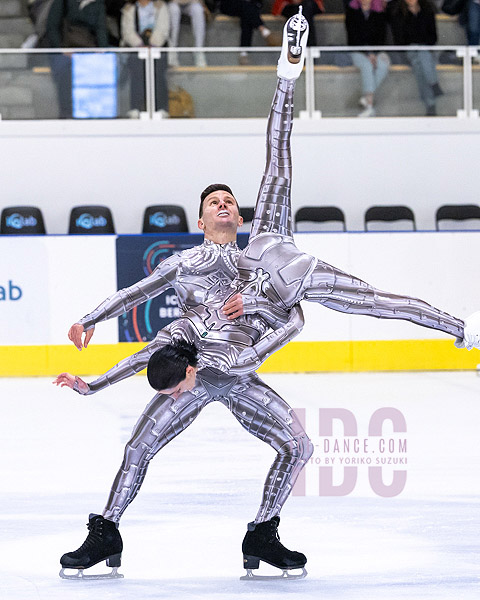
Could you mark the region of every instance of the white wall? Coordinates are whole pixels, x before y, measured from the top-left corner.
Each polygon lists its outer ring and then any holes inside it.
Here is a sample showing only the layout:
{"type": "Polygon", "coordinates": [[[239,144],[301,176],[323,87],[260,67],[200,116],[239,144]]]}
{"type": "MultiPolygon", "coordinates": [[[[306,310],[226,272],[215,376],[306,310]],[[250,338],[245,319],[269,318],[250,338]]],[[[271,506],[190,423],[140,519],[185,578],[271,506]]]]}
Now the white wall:
{"type": "MultiPolygon", "coordinates": [[[[70,208],[76,204],[101,203],[112,207],[118,233],[140,233],[144,206],[153,203],[180,203],[186,207],[191,229],[195,231],[199,192],[211,182],[229,182],[242,205],[254,205],[265,157],[265,120],[193,120],[77,122],[0,122],[0,208],[13,204],[33,204],[44,210],[48,233],[66,233],[70,208]]],[[[293,208],[316,203],[340,205],[345,211],[349,230],[363,229],[363,212],[372,204],[406,203],[414,208],[420,229],[433,229],[435,208],[444,203],[479,203],[478,160],[480,153],[480,121],[454,118],[417,119],[325,119],[317,121],[296,121],[292,141],[294,160],[293,208]]]]}
{"type": "MultiPolygon", "coordinates": [[[[116,236],[13,236],[0,236],[0,345],[33,345],[68,344],[67,332],[73,322],[94,308],[117,288],[116,265],[116,236]]],[[[95,333],[97,344],[118,343],[118,327],[116,319],[102,324],[95,333]]]]}
{"type": "MultiPolygon", "coordinates": [[[[0,241],[0,345],[68,344],[66,334],[71,324],[94,308],[117,289],[115,236],[1,236],[0,241]]],[[[460,318],[464,318],[479,308],[480,280],[477,276],[480,251],[480,232],[446,232],[416,233],[296,234],[296,243],[300,249],[361,278],[378,288],[391,292],[419,297],[460,318]]],[[[323,308],[316,304],[303,302],[306,324],[297,341],[387,340],[446,338],[445,334],[403,322],[350,316],[323,308]]],[[[116,343],[119,339],[116,319],[98,325],[95,334],[95,344],[116,343]]]]}

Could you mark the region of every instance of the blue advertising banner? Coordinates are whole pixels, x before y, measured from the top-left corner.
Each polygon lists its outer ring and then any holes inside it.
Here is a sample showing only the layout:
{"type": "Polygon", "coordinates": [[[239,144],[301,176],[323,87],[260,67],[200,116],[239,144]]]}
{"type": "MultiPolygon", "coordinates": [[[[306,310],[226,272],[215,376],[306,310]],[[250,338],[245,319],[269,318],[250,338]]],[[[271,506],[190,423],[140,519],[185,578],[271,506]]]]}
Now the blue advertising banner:
{"type": "MultiPolygon", "coordinates": [[[[116,243],[117,255],[117,284],[119,289],[130,286],[152,273],[158,264],[173,254],[203,243],[203,234],[164,234],[160,236],[145,235],[119,236],[116,243]]],[[[158,331],[180,315],[180,311],[174,290],[170,289],[156,298],[149,300],[128,313],[124,313],[119,319],[119,342],[147,342],[153,340],[158,331]]],[[[238,245],[243,248],[247,243],[249,234],[238,234],[238,245]]]]}

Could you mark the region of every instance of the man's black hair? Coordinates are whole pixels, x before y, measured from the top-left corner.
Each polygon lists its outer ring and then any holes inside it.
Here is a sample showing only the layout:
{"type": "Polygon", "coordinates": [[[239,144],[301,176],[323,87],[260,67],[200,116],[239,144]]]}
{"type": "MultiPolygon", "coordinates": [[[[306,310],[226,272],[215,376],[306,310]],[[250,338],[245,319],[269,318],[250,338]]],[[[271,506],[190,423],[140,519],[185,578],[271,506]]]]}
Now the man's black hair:
{"type": "Polygon", "coordinates": [[[150,385],[157,391],[162,390],[169,389],[179,384],[186,376],[186,370],[188,366],[196,367],[198,363],[197,349],[194,344],[182,340],[167,345],[153,353],[149,360],[147,370],[147,377],[150,385]]]}
{"type": "MultiPolygon", "coordinates": [[[[236,199],[230,187],[225,184],[218,183],[214,184],[211,184],[205,188],[201,194],[200,199],[199,214],[199,218],[201,218],[203,214],[203,203],[206,197],[212,193],[218,191],[225,191],[230,194],[236,199]]],[[[238,207],[238,201],[237,204],[238,207]]]]}

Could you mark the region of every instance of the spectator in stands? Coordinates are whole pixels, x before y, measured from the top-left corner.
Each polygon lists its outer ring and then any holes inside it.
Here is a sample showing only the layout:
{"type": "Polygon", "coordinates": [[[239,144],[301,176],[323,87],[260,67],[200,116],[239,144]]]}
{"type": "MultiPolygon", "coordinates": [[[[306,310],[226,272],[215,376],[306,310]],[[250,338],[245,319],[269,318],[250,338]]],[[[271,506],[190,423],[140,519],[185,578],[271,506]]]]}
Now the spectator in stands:
{"type": "MultiPolygon", "coordinates": [[[[351,0],[346,10],[346,25],[348,42],[348,46],[380,46],[385,44],[386,26],[385,3],[381,0],[351,0]]],[[[358,117],[375,117],[374,98],[375,93],[388,74],[390,63],[388,55],[383,52],[358,52],[352,52],[352,59],[355,66],[360,70],[362,86],[362,94],[358,102],[363,108],[358,117]]]]}
{"type": "Polygon", "coordinates": [[[27,7],[28,15],[32,23],[34,29],[34,33],[30,34],[22,44],[21,48],[26,48],[45,47],[45,36],[49,11],[53,0],[27,0],[27,7]]]}
{"type": "Polygon", "coordinates": [[[281,15],[288,19],[298,12],[298,6],[302,7],[302,12],[306,19],[309,25],[309,34],[307,42],[307,45],[312,46],[317,46],[317,41],[314,20],[314,16],[325,12],[324,7],[323,0],[274,0],[272,8],[272,15],[281,15]]]}
{"type": "MultiPolygon", "coordinates": [[[[170,47],[177,47],[179,35],[181,18],[182,14],[188,15],[190,19],[194,40],[195,47],[199,48],[205,46],[206,14],[207,9],[201,0],[170,0],[168,5],[170,16],[170,47]]],[[[203,68],[206,66],[205,52],[195,52],[194,56],[195,66],[203,68]]],[[[169,53],[169,61],[171,66],[179,66],[177,53],[169,53]]]]}
{"type": "MultiPolygon", "coordinates": [[[[167,5],[163,0],[131,0],[123,7],[121,17],[121,45],[134,48],[147,47],[164,47],[168,45],[168,41],[170,21],[167,5]]],[[[131,105],[129,113],[130,117],[140,117],[140,112],[146,110],[144,79],[144,61],[140,60],[135,53],[129,56],[130,88],[130,97],[131,105]]],[[[160,58],[155,61],[156,109],[163,117],[168,117],[168,89],[166,75],[167,61],[165,51],[160,58]]]]}
{"type": "MultiPolygon", "coordinates": [[[[399,45],[434,45],[437,40],[435,13],[433,5],[427,0],[398,0],[395,7],[390,16],[392,31],[395,43],[399,45]]],[[[443,93],[439,85],[435,57],[433,51],[408,50],[407,59],[411,66],[416,79],[421,98],[425,105],[427,116],[436,116],[436,98],[443,93]]]]}
{"type": "Polygon", "coordinates": [[[460,15],[459,20],[466,30],[468,44],[476,46],[480,44],[480,0],[466,0],[464,8],[460,15]]]}
{"type": "MultiPolygon", "coordinates": [[[[224,15],[240,17],[240,26],[241,30],[240,47],[250,47],[252,44],[253,31],[257,28],[269,46],[274,46],[281,45],[282,41],[281,35],[274,32],[267,28],[260,15],[263,2],[255,0],[220,0],[220,10],[224,15]]],[[[241,65],[245,65],[249,64],[248,55],[247,51],[241,51],[239,61],[241,65]]]]}
{"type": "Polygon", "coordinates": [[[121,15],[121,10],[127,2],[127,0],[105,0],[106,18],[108,39],[110,46],[119,46],[121,37],[120,29],[121,15]]]}
{"type": "Polygon", "coordinates": [[[47,29],[47,34],[50,46],[55,48],[64,47],[108,47],[107,37],[104,0],[91,0],[87,1],[75,0],[53,0],[48,16],[47,29]]]}
{"type": "MultiPolygon", "coordinates": [[[[45,46],[53,48],[75,48],[104,47],[108,46],[104,0],[91,0],[87,2],[76,0],[53,0],[48,15],[45,37],[45,46]]],[[[60,114],[60,118],[72,118],[72,82],[71,59],[69,55],[63,53],[53,55],[51,60],[52,74],[57,90],[60,114]]]]}

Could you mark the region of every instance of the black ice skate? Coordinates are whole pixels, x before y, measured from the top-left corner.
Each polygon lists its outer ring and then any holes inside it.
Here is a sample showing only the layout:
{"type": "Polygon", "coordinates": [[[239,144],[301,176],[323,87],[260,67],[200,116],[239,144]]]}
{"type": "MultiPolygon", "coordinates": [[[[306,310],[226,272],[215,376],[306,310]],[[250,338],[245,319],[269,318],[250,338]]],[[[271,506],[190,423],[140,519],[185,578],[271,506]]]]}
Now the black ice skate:
{"type": "Polygon", "coordinates": [[[87,525],[89,533],[84,543],[76,551],[64,554],[60,560],[62,568],[59,574],[62,579],[90,579],[123,578],[123,575],[118,573],[118,568],[121,564],[121,555],[123,548],[122,540],[116,524],[112,521],[105,519],[99,515],[91,514],[87,525]],[[98,574],[84,575],[83,571],[104,560],[106,560],[107,566],[112,567],[112,572],[105,574],[98,574]],[[65,569],[77,569],[77,573],[71,575],[65,574],[65,569]]]}
{"type": "Polygon", "coordinates": [[[282,49],[278,63],[277,72],[278,77],[285,79],[297,79],[300,75],[304,66],[305,52],[309,30],[308,23],[302,13],[302,7],[299,7],[299,13],[288,19],[284,27],[282,49]]]}
{"type": "Polygon", "coordinates": [[[294,551],[290,551],[281,544],[278,534],[278,526],[281,518],[277,516],[270,520],[262,523],[249,523],[247,532],[243,541],[242,547],[244,566],[248,573],[240,579],[242,580],[261,579],[265,580],[278,579],[301,579],[307,576],[307,572],[304,567],[307,561],[304,554],[294,551]],[[260,560],[282,570],[282,575],[262,576],[253,574],[253,570],[258,569],[260,560]],[[302,569],[301,573],[295,575],[289,572],[294,569],[302,569]]]}

